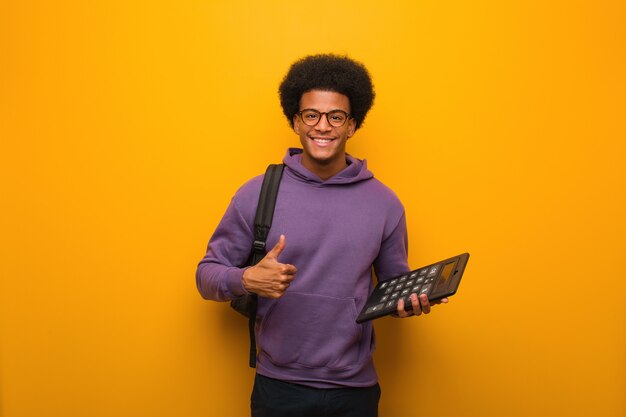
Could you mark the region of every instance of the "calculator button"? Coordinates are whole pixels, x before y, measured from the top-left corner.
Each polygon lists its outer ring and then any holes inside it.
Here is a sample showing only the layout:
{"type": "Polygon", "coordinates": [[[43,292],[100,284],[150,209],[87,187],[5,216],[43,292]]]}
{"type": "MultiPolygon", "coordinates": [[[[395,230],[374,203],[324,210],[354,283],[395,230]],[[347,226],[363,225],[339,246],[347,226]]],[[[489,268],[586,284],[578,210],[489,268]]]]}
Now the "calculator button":
{"type": "Polygon", "coordinates": [[[414,271],[416,272],[412,272],[410,275],[410,278],[413,279],[417,277],[418,275],[418,271],[414,271]]]}
{"type": "Polygon", "coordinates": [[[395,293],[391,294],[390,298],[393,299],[397,299],[400,293],[398,292],[393,292],[395,293]]]}
{"type": "Polygon", "coordinates": [[[394,288],[393,287],[389,287],[385,290],[385,294],[388,294],[394,291],[394,288]]]}
{"type": "Polygon", "coordinates": [[[396,292],[397,291],[400,291],[403,287],[403,285],[399,285],[395,287],[396,292]]]}
{"type": "Polygon", "coordinates": [[[395,300],[391,300],[390,302],[389,300],[385,306],[386,309],[393,308],[395,308],[397,305],[397,301],[395,300]]]}
{"type": "Polygon", "coordinates": [[[403,276],[399,278],[399,282],[401,283],[407,280],[407,276],[405,276],[407,275],[403,276]]]}
{"type": "Polygon", "coordinates": [[[424,285],[420,291],[420,294],[428,294],[430,289],[431,289],[432,285],[430,284],[426,284],[428,285],[424,285]]]}
{"type": "Polygon", "coordinates": [[[373,313],[379,311],[383,309],[384,305],[383,303],[373,306],[369,307],[366,311],[366,314],[371,313],[373,313]]]}
{"type": "Polygon", "coordinates": [[[392,286],[396,284],[398,280],[396,279],[394,279],[390,281],[389,284],[391,286],[392,286]]]}
{"type": "Polygon", "coordinates": [[[380,286],[379,288],[381,289],[385,289],[389,283],[387,282],[383,282],[380,286]]]}
{"type": "Polygon", "coordinates": [[[416,281],[417,284],[423,283],[425,279],[423,276],[421,277],[419,277],[416,281]]]}
{"type": "Polygon", "coordinates": [[[403,296],[408,294],[410,290],[409,288],[404,288],[406,289],[402,290],[401,295],[403,295],[403,296]]]}
{"type": "Polygon", "coordinates": [[[429,273],[428,272],[428,277],[432,277],[436,276],[439,270],[439,266],[441,265],[436,265],[432,267],[431,266],[429,273]]]}
{"type": "Polygon", "coordinates": [[[383,295],[385,296],[381,297],[380,301],[383,302],[387,301],[389,299],[389,295],[383,295]]]}
{"type": "Polygon", "coordinates": [[[415,286],[411,289],[412,294],[413,293],[419,294],[420,288],[422,286],[418,285],[417,285],[415,286]]]}
{"type": "Polygon", "coordinates": [[[428,271],[428,267],[426,268],[424,268],[420,270],[419,274],[420,276],[425,275],[428,271]]]}
{"type": "Polygon", "coordinates": [[[411,280],[407,281],[405,285],[407,287],[409,287],[413,285],[414,281],[412,278],[411,280]]]}

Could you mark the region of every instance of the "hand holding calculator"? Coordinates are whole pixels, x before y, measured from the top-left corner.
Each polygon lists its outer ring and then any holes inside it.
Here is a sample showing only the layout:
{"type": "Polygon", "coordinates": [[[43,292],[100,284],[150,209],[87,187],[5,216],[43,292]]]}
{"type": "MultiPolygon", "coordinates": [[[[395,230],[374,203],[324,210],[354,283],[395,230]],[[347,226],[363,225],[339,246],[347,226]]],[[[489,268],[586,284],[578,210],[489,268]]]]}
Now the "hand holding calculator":
{"type": "Polygon", "coordinates": [[[411,294],[427,294],[430,302],[435,302],[455,294],[459,284],[469,257],[468,252],[442,261],[417,269],[400,276],[387,280],[378,283],[371,294],[356,321],[360,323],[397,312],[397,305],[400,298],[404,299],[406,311],[412,309],[410,298],[411,294]]]}

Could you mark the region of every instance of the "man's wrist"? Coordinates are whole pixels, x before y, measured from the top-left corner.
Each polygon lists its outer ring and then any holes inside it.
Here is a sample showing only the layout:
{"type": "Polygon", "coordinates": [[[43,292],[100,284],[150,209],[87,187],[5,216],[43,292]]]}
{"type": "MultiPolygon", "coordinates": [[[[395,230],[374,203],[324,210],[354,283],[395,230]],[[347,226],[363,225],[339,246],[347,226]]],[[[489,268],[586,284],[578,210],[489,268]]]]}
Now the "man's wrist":
{"type": "Polygon", "coordinates": [[[243,290],[247,293],[251,293],[252,292],[248,289],[247,280],[247,274],[249,278],[250,271],[254,266],[248,266],[243,269],[243,273],[242,275],[241,282],[243,290]]]}

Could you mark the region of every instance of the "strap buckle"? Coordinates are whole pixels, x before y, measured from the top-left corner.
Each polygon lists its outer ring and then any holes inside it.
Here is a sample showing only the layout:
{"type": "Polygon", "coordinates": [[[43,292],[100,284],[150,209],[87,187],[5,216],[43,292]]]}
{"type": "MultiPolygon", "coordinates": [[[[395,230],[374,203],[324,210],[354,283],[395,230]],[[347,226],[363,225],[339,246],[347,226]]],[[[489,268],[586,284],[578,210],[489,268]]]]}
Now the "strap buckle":
{"type": "Polygon", "coordinates": [[[263,253],[264,251],[266,246],[265,242],[257,240],[255,240],[253,246],[255,251],[259,253],[263,253]]]}

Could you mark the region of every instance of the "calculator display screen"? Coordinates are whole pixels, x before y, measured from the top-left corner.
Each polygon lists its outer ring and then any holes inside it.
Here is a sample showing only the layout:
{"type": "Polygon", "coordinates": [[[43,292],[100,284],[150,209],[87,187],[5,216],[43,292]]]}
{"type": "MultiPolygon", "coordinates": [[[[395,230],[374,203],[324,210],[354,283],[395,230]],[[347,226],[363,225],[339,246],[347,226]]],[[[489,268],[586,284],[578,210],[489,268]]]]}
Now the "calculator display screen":
{"type": "Polygon", "coordinates": [[[434,291],[436,292],[438,291],[447,289],[449,283],[449,279],[450,279],[454,270],[456,263],[455,261],[449,263],[444,266],[434,291]]]}

